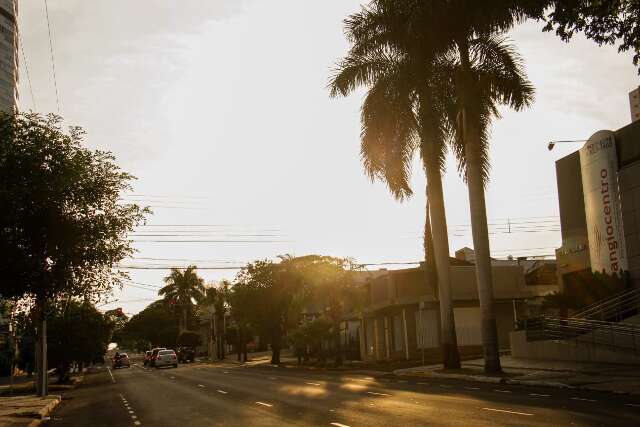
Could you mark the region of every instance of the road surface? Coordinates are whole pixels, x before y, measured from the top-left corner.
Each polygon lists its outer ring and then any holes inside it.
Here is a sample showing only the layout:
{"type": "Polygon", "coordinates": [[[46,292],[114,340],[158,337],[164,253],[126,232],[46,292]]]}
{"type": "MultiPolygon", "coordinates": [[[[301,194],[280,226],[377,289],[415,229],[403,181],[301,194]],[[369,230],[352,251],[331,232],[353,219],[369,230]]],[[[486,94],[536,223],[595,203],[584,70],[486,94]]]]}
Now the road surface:
{"type": "Polygon", "coordinates": [[[63,403],[47,426],[199,426],[319,426],[352,427],[441,425],[446,426],[557,426],[565,425],[586,426],[640,426],[640,398],[631,396],[537,387],[529,387],[434,379],[405,379],[392,376],[373,377],[362,375],[284,368],[196,364],[165,369],[146,369],[137,363],[129,369],[112,370],[105,368],[100,373],[88,376],[84,384],[67,394],[63,403]]]}

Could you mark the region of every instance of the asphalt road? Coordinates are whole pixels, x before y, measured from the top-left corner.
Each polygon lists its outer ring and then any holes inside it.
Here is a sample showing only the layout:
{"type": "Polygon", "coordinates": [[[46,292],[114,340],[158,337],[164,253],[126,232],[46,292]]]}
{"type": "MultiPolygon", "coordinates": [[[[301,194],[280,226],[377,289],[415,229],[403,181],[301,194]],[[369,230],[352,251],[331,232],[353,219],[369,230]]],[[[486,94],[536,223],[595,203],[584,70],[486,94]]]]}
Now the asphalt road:
{"type": "Polygon", "coordinates": [[[100,373],[88,376],[84,384],[65,395],[63,403],[46,426],[215,426],[281,426],[286,425],[352,427],[440,425],[475,426],[640,426],[640,398],[631,396],[536,387],[529,387],[434,379],[404,379],[391,376],[374,377],[283,368],[196,364],[164,369],[146,369],[137,364],[129,369],[105,369],[100,373]]]}

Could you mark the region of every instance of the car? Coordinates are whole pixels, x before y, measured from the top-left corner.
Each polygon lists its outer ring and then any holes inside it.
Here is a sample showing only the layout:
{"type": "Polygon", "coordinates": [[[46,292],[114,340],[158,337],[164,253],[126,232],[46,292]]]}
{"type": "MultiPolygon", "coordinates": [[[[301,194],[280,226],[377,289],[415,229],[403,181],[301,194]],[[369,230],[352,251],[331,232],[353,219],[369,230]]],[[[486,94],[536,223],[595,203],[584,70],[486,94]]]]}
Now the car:
{"type": "Polygon", "coordinates": [[[155,366],[155,361],[159,351],[166,350],[166,348],[162,347],[158,348],[156,348],[152,349],[151,353],[152,353],[149,360],[149,366],[155,366]]]}
{"type": "Polygon", "coordinates": [[[144,355],[144,360],[143,362],[144,366],[150,365],[149,364],[151,359],[152,353],[152,351],[146,351],[144,355]]]}
{"type": "Polygon", "coordinates": [[[177,356],[174,350],[169,349],[165,349],[159,351],[154,361],[154,365],[157,369],[163,366],[172,366],[177,369],[178,363],[177,356]]]}
{"type": "Polygon", "coordinates": [[[194,348],[192,347],[179,347],[177,352],[178,360],[179,363],[184,363],[189,362],[193,363],[195,360],[195,356],[196,352],[194,348]]]}
{"type": "Polygon", "coordinates": [[[119,353],[119,354],[115,356],[112,360],[112,368],[115,369],[125,367],[130,368],[130,361],[128,355],[125,353],[119,353]]]}

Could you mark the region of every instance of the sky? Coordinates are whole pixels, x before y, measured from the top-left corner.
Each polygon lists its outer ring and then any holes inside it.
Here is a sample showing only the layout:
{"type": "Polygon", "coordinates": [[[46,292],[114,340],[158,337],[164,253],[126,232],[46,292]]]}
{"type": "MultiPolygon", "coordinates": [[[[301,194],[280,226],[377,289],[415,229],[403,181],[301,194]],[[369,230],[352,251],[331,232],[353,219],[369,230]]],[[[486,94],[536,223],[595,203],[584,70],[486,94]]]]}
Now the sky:
{"type": "MultiPolygon", "coordinates": [[[[370,181],[363,172],[359,150],[359,110],[364,90],[342,99],[330,99],[326,86],[334,64],[349,48],[343,33],[343,18],[359,9],[361,1],[241,0],[144,0],[58,0],[48,3],[58,97],[55,87],[44,1],[20,1],[19,18],[23,51],[20,73],[20,109],[60,113],[68,124],[85,128],[87,147],[114,152],[120,167],[138,178],[124,199],[152,207],[153,214],[130,237],[138,251],[133,259],[123,261],[132,280],[101,309],[120,307],[133,315],[155,299],[169,266],[199,265],[199,273],[208,282],[234,277],[239,266],[256,259],[273,258],[280,254],[321,254],[353,258],[360,263],[416,262],[423,258],[424,197],[425,177],[416,158],[412,180],[414,197],[401,203],[393,199],[383,183],[370,181]]],[[[628,94],[640,81],[629,54],[619,54],[614,46],[600,47],[578,35],[568,44],[541,29],[542,23],[526,22],[508,34],[525,60],[528,76],[537,89],[535,105],[523,112],[503,111],[503,118],[492,125],[491,178],[486,193],[492,256],[550,256],[561,243],[554,161],[580,148],[581,144],[558,144],[552,152],[546,149],[549,140],[582,140],[601,129],[618,129],[630,122],[628,94]]],[[[451,252],[472,244],[467,190],[450,157],[444,183],[451,252]]]]}

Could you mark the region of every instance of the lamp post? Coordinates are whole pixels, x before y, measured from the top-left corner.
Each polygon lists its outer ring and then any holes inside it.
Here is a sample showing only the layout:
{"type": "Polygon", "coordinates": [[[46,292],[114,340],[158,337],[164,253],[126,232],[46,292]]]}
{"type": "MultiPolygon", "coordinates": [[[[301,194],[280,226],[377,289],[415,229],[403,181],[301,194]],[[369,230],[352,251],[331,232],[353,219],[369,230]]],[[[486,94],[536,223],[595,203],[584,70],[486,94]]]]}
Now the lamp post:
{"type": "Polygon", "coordinates": [[[549,141],[547,147],[549,151],[553,150],[556,144],[563,143],[576,143],[585,142],[588,140],[558,140],[554,141],[549,141]]]}

